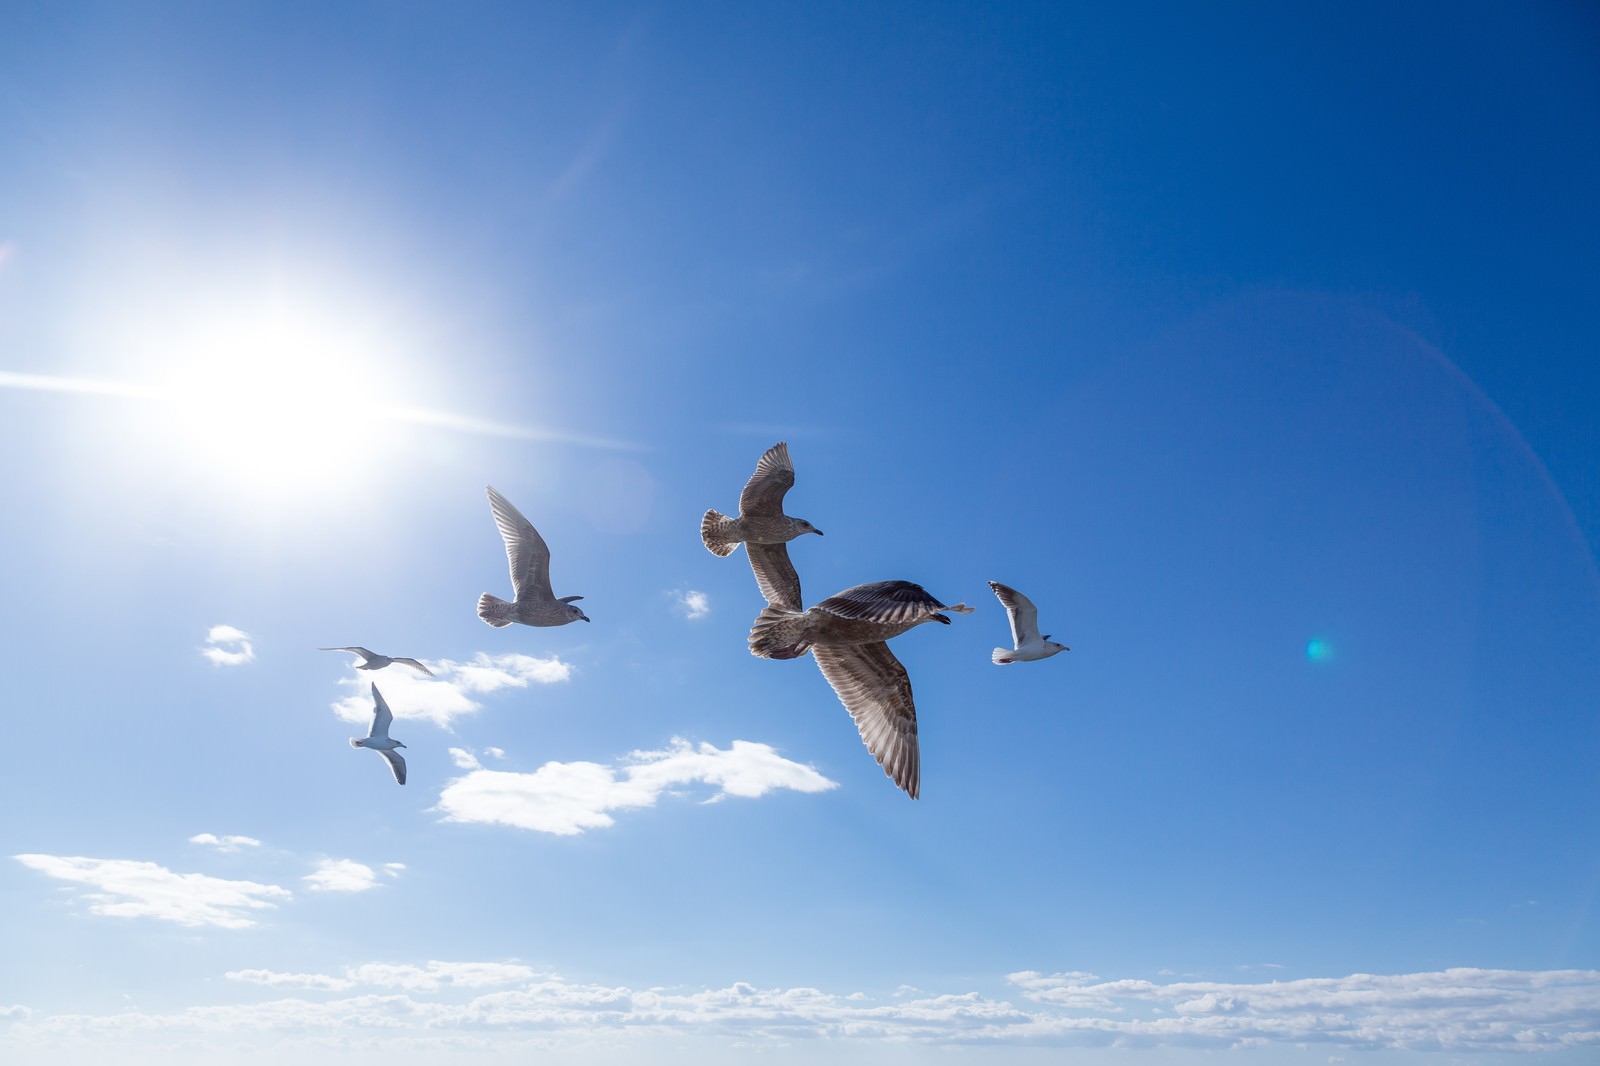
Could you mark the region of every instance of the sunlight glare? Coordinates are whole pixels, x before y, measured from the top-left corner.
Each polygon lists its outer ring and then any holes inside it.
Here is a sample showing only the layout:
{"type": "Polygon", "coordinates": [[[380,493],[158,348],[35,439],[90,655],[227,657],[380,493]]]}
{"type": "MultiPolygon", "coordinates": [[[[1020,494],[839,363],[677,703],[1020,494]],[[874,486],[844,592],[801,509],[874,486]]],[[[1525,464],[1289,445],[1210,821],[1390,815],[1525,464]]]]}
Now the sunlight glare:
{"type": "Polygon", "coordinates": [[[168,421],[165,429],[188,462],[219,473],[249,489],[274,495],[329,485],[376,461],[384,448],[383,412],[392,405],[396,392],[392,370],[393,358],[371,334],[309,308],[279,301],[268,308],[202,324],[176,354],[161,385],[168,421]]]}

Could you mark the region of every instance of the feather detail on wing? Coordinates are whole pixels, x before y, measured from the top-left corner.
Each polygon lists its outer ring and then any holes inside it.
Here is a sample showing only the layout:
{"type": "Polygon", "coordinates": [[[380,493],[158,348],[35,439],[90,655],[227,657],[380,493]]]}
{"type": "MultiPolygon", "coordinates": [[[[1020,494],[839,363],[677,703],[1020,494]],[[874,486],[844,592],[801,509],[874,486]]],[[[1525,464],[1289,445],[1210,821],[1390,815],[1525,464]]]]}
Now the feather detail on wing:
{"type": "Polygon", "coordinates": [[[918,798],[920,786],[920,760],[915,709],[907,671],[883,642],[854,645],[814,645],[811,651],[823,674],[856,723],[861,738],[891,780],[913,798],[918,798]]]}
{"type": "Polygon", "coordinates": [[[552,594],[549,575],[550,553],[545,541],[525,516],[491,485],[487,491],[495,520],[506,546],[511,579],[516,599],[540,601],[551,598],[552,594]]]}
{"type": "Polygon", "coordinates": [[[892,625],[925,621],[936,611],[947,608],[918,585],[908,581],[892,580],[855,586],[823,601],[815,606],[842,618],[866,620],[892,625]]]}
{"type": "Polygon", "coordinates": [[[406,784],[406,764],[404,758],[397,751],[380,749],[379,752],[389,764],[391,769],[398,784],[402,785],[406,784]]]}
{"type": "Polygon", "coordinates": [[[1013,637],[1013,646],[1019,648],[1025,643],[1039,641],[1039,635],[1036,607],[1028,597],[1007,586],[990,580],[990,585],[1001,603],[1007,611],[1013,637]]]}
{"type": "Polygon", "coordinates": [[[801,583],[784,544],[769,544],[747,543],[746,550],[755,579],[762,594],[768,603],[798,611],[802,609],[801,583]]]}
{"type": "Polygon", "coordinates": [[[786,442],[779,442],[762,455],[753,474],[742,491],[740,499],[740,517],[753,515],[771,517],[781,516],[784,496],[795,481],[795,475],[786,442]]]}
{"type": "Polygon", "coordinates": [[[374,718],[368,736],[387,738],[393,719],[393,715],[386,701],[374,683],[371,690],[375,705],[374,718]]]}

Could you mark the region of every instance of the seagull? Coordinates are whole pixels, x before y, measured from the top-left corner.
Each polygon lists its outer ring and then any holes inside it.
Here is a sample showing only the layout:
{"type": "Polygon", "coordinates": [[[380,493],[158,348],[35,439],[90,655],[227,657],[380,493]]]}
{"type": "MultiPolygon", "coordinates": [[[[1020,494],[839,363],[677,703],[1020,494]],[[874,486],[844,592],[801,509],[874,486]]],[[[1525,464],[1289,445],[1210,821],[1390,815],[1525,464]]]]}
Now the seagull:
{"type": "Polygon", "coordinates": [[[702,539],[710,552],[725,558],[743,541],[757,583],[767,602],[799,611],[802,603],[800,581],[788,554],[785,543],[807,533],[823,534],[808,521],[783,514],[783,498],[796,479],[786,442],[778,442],[761,456],[754,472],[741,493],[739,517],[729,517],[713,509],[706,512],[701,523],[702,539]]]}
{"type": "Polygon", "coordinates": [[[511,603],[487,593],[480,595],[477,615],[492,626],[503,627],[513,622],[539,627],[561,626],[577,620],[591,621],[582,610],[571,603],[583,596],[553,597],[549,574],[550,552],[545,542],[530,522],[503,496],[489,485],[487,491],[496,523],[505,542],[515,600],[511,603]]]}
{"type": "Polygon", "coordinates": [[[406,664],[429,676],[434,676],[432,671],[419,661],[413,658],[403,657],[392,657],[379,654],[362,647],[331,647],[318,650],[351,652],[360,656],[362,661],[354,666],[358,670],[376,670],[384,668],[394,663],[406,664]]]}
{"type": "Polygon", "coordinates": [[[1028,597],[1007,586],[991,580],[989,584],[1007,611],[1012,632],[1014,649],[997,648],[992,651],[992,662],[996,664],[1009,664],[1014,662],[1040,660],[1070,649],[1064,645],[1051,641],[1048,634],[1041,637],[1037,620],[1037,609],[1028,597]]]}
{"type": "Polygon", "coordinates": [[[854,720],[864,743],[888,776],[914,800],[920,793],[920,762],[914,701],[907,671],[889,649],[887,641],[924,622],[951,623],[944,610],[968,615],[973,609],[963,604],[945,606],[912,581],[892,580],[854,586],[803,611],[772,603],[757,616],[748,640],[753,656],[790,660],[810,650],[824,676],[854,720]]]}
{"type": "Polygon", "coordinates": [[[351,747],[375,750],[387,760],[398,784],[404,785],[406,781],[406,762],[394,749],[407,746],[389,737],[389,730],[393,721],[393,714],[374,683],[370,688],[376,706],[373,721],[367,738],[350,738],[351,747]]]}

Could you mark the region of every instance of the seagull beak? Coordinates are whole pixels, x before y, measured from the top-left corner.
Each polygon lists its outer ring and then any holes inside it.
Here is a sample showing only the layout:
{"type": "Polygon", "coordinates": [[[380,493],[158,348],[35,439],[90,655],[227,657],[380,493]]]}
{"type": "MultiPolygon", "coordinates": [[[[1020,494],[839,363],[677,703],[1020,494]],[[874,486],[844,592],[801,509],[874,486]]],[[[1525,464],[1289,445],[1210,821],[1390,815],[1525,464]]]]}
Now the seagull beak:
{"type": "Polygon", "coordinates": [[[580,614],[581,619],[586,622],[591,622],[590,618],[585,614],[580,614]]]}
{"type": "Polygon", "coordinates": [[[812,532],[813,532],[820,536],[824,535],[822,530],[817,529],[813,528],[812,532]]]}

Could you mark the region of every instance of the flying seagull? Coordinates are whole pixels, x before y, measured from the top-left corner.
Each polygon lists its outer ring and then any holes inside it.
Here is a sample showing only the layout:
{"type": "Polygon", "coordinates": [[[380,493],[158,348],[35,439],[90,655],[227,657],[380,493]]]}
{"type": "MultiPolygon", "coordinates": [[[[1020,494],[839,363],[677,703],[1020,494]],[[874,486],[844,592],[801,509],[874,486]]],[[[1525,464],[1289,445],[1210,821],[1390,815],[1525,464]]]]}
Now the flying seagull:
{"type": "Polygon", "coordinates": [[[996,664],[1009,664],[1014,662],[1040,660],[1070,649],[1064,645],[1051,641],[1048,633],[1041,638],[1037,618],[1037,609],[1028,597],[1007,586],[991,580],[989,584],[1008,613],[1014,645],[1013,649],[997,648],[992,651],[992,662],[996,664]]]}
{"type": "Polygon", "coordinates": [[[772,603],[759,614],[748,636],[751,653],[761,658],[792,659],[810,650],[823,674],[856,723],[861,739],[892,781],[914,799],[920,794],[920,764],[915,707],[907,671],[888,648],[887,641],[926,621],[950,622],[944,611],[966,614],[973,610],[964,604],[945,606],[913,582],[894,580],[854,586],[802,612],[772,603]]]}
{"type": "Polygon", "coordinates": [[[392,657],[379,654],[362,647],[331,647],[318,650],[351,652],[360,656],[362,661],[354,665],[357,670],[376,670],[384,668],[394,663],[401,663],[412,667],[429,676],[434,676],[432,671],[419,661],[413,658],[403,657],[392,657]]]}
{"type": "Polygon", "coordinates": [[[389,737],[389,730],[393,721],[393,714],[374,683],[370,688],[376,706],[373,721],[367,738],[350,738],[351,747],[375,750],[387,760],[397,782],[403,786],[406,781],[406,764],[404,759],[395,749],[407,746],[389,737]]]}
{"type": "Polygon", "coordinates": [[[503,496],[489,485],[487,491],[496,523],[505,542],[515,600],[511,603],[487,593],[480,595],[477,615],[492,626],[503,627],[513,622],[539,627],[561,626],[579,619],[589,621],[585,613],[571,603],[583,596],[553,597],[549,574],[550,552],[545,542],[530,522],[503,496]]]}
{"type": "Polygon", "coordinates": [[[795,474],[786,442],[777,443],[762,455],[741,494],[739,517],[730,517],[712,509],[704,514],[700,530],[707,549],[722,558],[732,553],[740,542],[744,543],[757,584],[767,602],[799,611],[802,603],[800,581],[788,554],[785,543],[807,533],[823,534],[808,521],[784,515],[782,505],[785,494],[794,483],[795,474]]]}

